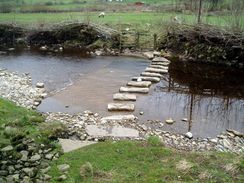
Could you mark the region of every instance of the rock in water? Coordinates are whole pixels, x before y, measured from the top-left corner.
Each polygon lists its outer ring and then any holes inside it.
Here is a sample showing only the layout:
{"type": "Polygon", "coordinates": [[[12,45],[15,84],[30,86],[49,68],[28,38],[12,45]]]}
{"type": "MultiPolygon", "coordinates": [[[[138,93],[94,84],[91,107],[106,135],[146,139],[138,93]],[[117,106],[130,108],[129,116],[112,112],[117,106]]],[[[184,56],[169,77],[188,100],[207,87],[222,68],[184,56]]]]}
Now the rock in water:
{"type": "Polygon", "coordinates": [[[126,84],[129,86],[138,87],[150,87],[152,83],[150,82],[152,81],[130,81],[126,84]]]}
{"type": "Polygon", "coordinates": [[[134,111],[135,109],[135,108],[134,104],[131,104],[127,103],[129,104],[115,103],[112,103],[108,104],[108,110],[111,111],[134,111]]]}
{"type": "Polygon", "coordinates": [[[132,94],[117,93],[113,95],[113,99],[115,100],[124,101],[136,101],[136,95],[132,94]]]}
{"type": "Polygon", "coordinates": [[[137,93],[148,93],[149,92],[149,88],[145,88],[133,87],[121,87],[119,91],[122,92],[137,93]]]}
{"type": "Polygon", "coordinates": [[[36,83],[36,87],[39,88],[44,88],[44,83],[42,83],[38,82],[40,83],[36,83]]]}
{"type": "Polygon", "coordinates": [[[167,119],[164,121],[168,124],[173,124],[175,121],[171,118],[167,119]]]}
{"type": "Polygon", "coordinates": [[[187,132],[185,135],[185,137],[186,137],[190,139],[194,138],[193,137],[193,136],[191,132],[187,132]]]}

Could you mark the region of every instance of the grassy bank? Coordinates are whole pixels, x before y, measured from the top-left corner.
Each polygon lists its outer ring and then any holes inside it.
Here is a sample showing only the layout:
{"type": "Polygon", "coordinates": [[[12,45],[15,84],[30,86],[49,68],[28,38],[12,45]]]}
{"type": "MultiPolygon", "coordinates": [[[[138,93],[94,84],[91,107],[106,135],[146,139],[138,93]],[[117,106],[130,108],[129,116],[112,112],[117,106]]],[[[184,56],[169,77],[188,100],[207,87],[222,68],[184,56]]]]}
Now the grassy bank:
{"type": "Polygon", "coordinates": [[[49,137],[53,136],[62,126],[58,123],[56,122],[52,124],[49,124],[43,123],[45,119],[38,113],[37,112],[20,107],[18,107],[13,103],[6,100],[0,98],[0,148],[1,148],[14,143],[16,141],[14,140],[19,140],[24,138],[28,138],[33,139],[36,143],[40,144],[42,143],[47,144],[52,143],[49,137]]]}
{"type": "MultiPolygon", "coordinates": [[[[156,137],[152,137],[146,142],[121,141],[119,142],[104,142],[93,145],[65,154],[56,162],[52,166],[52,170],[48,173],[54,178],[61,175],[58,170],[56,165],[67,163],[71,166],[70,170],[68,174],[68,178],[65,182],[70,183],[87,182],[124,182],[143,182],[147,183],[164,182],[242,182],[244,178],[244,165],[243,156],[225,153],[219,153],[213,152],[203,153],[181,152],[163,147],[159,142],[156,137]]],[[[55,179],[51,182],[56,182],[55,179]]]]}

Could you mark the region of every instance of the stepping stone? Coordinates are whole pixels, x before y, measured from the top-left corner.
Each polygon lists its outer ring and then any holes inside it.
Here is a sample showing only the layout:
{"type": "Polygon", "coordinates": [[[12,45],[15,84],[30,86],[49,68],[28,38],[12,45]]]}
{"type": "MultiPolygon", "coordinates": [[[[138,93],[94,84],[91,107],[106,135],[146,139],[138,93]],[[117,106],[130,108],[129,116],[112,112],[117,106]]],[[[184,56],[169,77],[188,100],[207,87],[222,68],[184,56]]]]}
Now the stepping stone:
{"type": "Polygon", "coordinates": [[[149,92],[149,88],[145,88],[133,87],[121,87],[120,90],[120,92],[137,93],[148,93],[149,92]]]}
{"type": "Polygon", "coordinates": [[[59,143],[60,143],[62,148],[65,153],[68,152],[84,147],[89,145],[97,143],[98,142],[88,141],[81,141],[77,140],[65,139],[59,139],[59,143]]]}
{"type": "Polygon", "coordinates": [[[150,64],[155,65],[167,66],[171,63],[167,62],[153,62],[150,64]]]}
{"type": "Polygon", "coordinates": [[[139,132],[138,130],[117,125],[118,126],[101,126],[91,125],[87,125],[85,129],[86,132],[89,136],[94,137],[109,137],[126,138],[138,138],[139,136],[139,132]]]}
{"type": "Polygon", "coordinates": [[[161,77],[163,76],[161,74],[157,73],[146,72],[142,72],[141,75],[142,76],[156,77],[162,78],[161,77]]]}
{"type": "Polygon", "coordinates": [[[169,67],[165,66],[156,65],[153,64],[148,67],[160,69],[168,70],[168,68],[169,67]]]}
{"type": "Polygon", "coordinates": [[[113,95],[113,99],[115,100],[126,101],[136,101],[136,95],[131,94],[127,94],[117,93],[113,95]]]}
{"type": "Polygon", "coordinates": [[[143,55],[144,56],[149,59],[150,59],[150,60],[154,58],[154,56],[153,52],[144,52],[143,55]]]}
{"type": "Polygon", "coordinates": [[[127,86],[142,87],[150,87],[152,83],[150,82],[152,81],[129,81],[127,84],[127,86]]]}
{"type": "Polygon", "coordinates": [[[134,111],[135,109],[135,108],[134,104],[126,103],[128,104],[118,103],[111,103],[109,104],[108,105],[108,110],[111,111],[134,111]]]}
{"type": "Polygon", "coordinates": [[[112,121],[117,121],[115,122],[120,121],[127,120],[131,120],[131,121],[136,119],[137,118],[133,115],[112,115],[114,116],[109,116],[101,118],[101,123],[106,123],[112,121]]]}
{"type": "Polygon", "coordinates": [[[167,59],[163,57],[156,57],[151,61],[156,62],[166,62],[170,63],[171,62],[167,59]]]}
{"type": "Polygon", "coordinates": [[[164,74],[162,73],[168,73],[168,70],[163,69],[159,69],[147,67],[145,71],[146,72],[151,72],[164,74]]]}
{"type": "Polygon", "coordinates": [[[137,81],[139,78],[143,81],[148,81],[155,82],[159,82],[160,80],[160,78],[156,77],[151,77],[147,76],[149,77],[144,76],[142,77],[133,77],[132,79],[133,81],[137,81]]]}

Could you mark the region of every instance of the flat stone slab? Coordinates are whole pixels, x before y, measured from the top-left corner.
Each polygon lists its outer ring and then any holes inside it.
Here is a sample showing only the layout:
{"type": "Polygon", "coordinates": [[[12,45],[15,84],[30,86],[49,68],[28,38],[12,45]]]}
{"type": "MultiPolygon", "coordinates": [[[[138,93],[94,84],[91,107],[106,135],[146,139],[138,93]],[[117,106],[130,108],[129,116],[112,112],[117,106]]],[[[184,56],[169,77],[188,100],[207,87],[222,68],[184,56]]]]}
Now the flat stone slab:
{"type": "Polygon", "coordinates": [[[168,67],[166,66],[164,66],[156,65],[153,64],[148,67],[153,68],[161,69],[168,70],[168,67]]]}
{"type": "Polygon", "coordinates": [[[130,81],[126,84],[129,86],[140,87],[150,87],[152,83],[150,82],[152,81],[130,81]]]}
{"type": "Polygon", "coordinates": [[[77,140],[65,139],[59,139],[59,143],[61,144],[62,148],[65,153],[81,148],[89,145],[97,143],[98,142],[90,141],[81,141],[77,140]]]}
{"type": "Polygon", "coordinates": [[[150,64],[163,66],[167,66],[171,63],[167,62],[153,62],[150,64]]]}
{"type": "Polygon", "coordinates": [[[155,82],[159,82],[160,80],[160,78],[156,77],[151,77],[147,76],[149,77],[144,76],[142,77],[133,77],[132,80],[134,81],[138,81],[136,80],[141,79],[143,81],[148,81],[155,82]]]}
{"type": "Polygon", "coordinates": [[[101,126],[91,125],[87,125],[85,129],[87,134],[92,137],[110,137],[127,138],[138,138],[139,136],[139,131],[131,128],[127,128],[120,126],[113,126],[109,127],[101,126]]]}
{"type": "Polygon", "coordinates": [[[155,59],[154,57],[152,61],[155,62],[166,62],[170,63],[171,62],[167,59],[163,57],[155,57],[155,59]]]}
{"type": "Polygon", "coordinates": [[[145,72],[151,72],[165,74],[163,73],[168,73],[168,70],[162,69],[160,69],[152,68],[149,67],[145,69],[145,72]]]}
{"type": "Polygon", "coordinates": [[[148,93],[149,92],[149,88],[145,88],[135,87],[121,87],[119,91],[121,92],[136,93],[148,93]]]}
{"type": "Polygon", "coordinates": [[[111,115],[113,116],[109,116],[101,118],[101,123],[105,123],[111,121],[115,121],[118,122],[116,121],[130,120],[134,120],[137,118],[133,115],[111,115]]]}
{"type": "Polygon", "coordinates": [[[156,77],[162,78],[161,77],[163,76],[161,74],[157,73],[146,72],[142,72],[141,75],[142,76],[156,77]]]}
{"type": "Polygon", "coordinates": [[[128,104],[118,103],[111,103],[109,104],[108,105],[108,110],[111,111],[134,111],[135,109],[135,108],[134,104],[126,103],[128,104]]]}
{"type": "Polygon", "coordinates": [[[136,101],[136,95],[132,94],[125,94],[121,93],[117,93],[113,95],[113,99],[115,100],[124,101],[136,101]]]}

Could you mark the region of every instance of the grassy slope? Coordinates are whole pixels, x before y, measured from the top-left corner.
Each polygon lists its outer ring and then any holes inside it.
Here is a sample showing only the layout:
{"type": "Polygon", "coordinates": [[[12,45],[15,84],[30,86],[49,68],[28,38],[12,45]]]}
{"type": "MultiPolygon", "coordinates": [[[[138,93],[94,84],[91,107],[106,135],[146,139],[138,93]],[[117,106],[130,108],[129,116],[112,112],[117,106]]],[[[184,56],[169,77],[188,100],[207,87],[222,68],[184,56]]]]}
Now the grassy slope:
{"type": "Polygon", "coordinates": [[[15,104],[6,100],[0,98],[0,148],[8,145],[11,144],[11,139],[22,136],[32,138],[34,139],[36,143],[50,143],[49,137],[56,133],[58,130],[62,129],[62,127],[59,123],[55,122],[52,124],[47,124],[43,123],[44,119],[40,114],[34,111],[25,109],[25,108],[15,106],[15,104]]]}
{"type": "MultiPolygon", "coordinates": [[[[54,178],[60,175],[57,169],[56,165],[66,163],[71,165],[67,180],[65,182],[69,183],[88,182],[86,183],[97,182],[103,183],[108,182],[116,182],[120,183],[129,182],[147,183],[164,182],[242,182],[244,179],[244,163],[243,156],[239,155],[212,152],[206,153],[181,152],[163,147],[153,139],[148,142],[135,142],[131,141],[109,142],[104,142],[89,146],[63,155],[58,161],[54,163],[49,174],[53,176],[54,178]],[[181,162],[185,160],[187,162],[184,166],[181,162]],[[79,175],[81,171],[82,177],[79,175]]],[[[54,179],[53,182],[57,182],[54,179]]]]}

